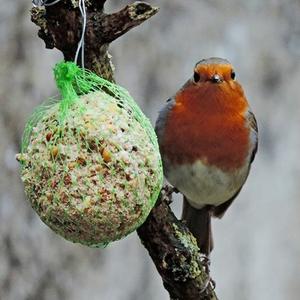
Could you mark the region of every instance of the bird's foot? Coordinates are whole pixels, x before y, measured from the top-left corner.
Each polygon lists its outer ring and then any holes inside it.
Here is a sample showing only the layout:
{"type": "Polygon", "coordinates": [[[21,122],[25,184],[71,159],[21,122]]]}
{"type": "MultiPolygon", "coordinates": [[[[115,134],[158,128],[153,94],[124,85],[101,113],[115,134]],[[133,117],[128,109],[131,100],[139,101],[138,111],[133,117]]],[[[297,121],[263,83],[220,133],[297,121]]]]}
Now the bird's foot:
{"type": "Polygon", "coordinates": [[[210,273],[210,266],[211,262],[209,256],[205,255],[206,254],[201,254],[200,257],[201,262],[204,267],[205,271],[207,275],[207,279],[206,279],[200,292],[200,294],[202,294],[206,292],[208,288],[211,292],[212,291],[215,289],[216,285],[215,281],[211,278],[210,273]]]}
{"type": "Polygon", "coordinates": [[[209,256],[204,254],[200,254],[200,260],[205,269],[208,274],[209,274],[210,270],[209,268],[211,263],[210,258],[209,256]]]}
{"type": "Polygon", "coordinates": [[[173,190],[172,186],[168,185],[165,185],[162,189],[162,201],[167,203],[168,205],[172,203],[172,196],[173,190]]]}
{"type": "Polygon", "coordinates": [[[200,290],[200,294],[204,294],[205,293],[210,294],[215,290],[216,284],[214,280],[209,276],[208,277],[203,285],[202,289],[200,290]]]}
{"type": "Polygon", "coordinates": [[[181,192],[175,187],[173,187],[173,193],[176,193],[177,194],[181,192]]]}
{"type": "Polygon", "coordinates": [[[177,189],[174,187],[170,185],[166,185],[163,187],[164,195],[164,201],[168,202],[167,203],[167,204],[171,204],[173,200],[172,199],[172,194],[175,193],[179,193],[178,189],[177,189]]]}

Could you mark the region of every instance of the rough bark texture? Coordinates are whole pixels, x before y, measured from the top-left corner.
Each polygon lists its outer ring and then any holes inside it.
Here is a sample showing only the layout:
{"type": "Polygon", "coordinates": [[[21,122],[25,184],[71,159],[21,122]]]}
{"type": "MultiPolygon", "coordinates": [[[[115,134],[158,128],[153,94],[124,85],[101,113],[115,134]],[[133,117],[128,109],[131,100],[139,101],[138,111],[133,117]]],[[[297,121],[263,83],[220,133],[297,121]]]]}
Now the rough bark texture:
{"type": "MultiPolygon", "coordinates": [[[[171,299],[189,300],[204,299],[217,299],[210,280],[200,259],[200,253],[195,240],[184,224],[177,220],[168,205],[168,199],[171,195],[168,188],[161,193],[161,197],[145,223],[138,231],[140,238],[147,249],[156,266],[158,271],[162,277],[164,285],[170,295],[171,299]]],[[[113,14],[105,14],[103,10],[104,1],[86,1],[88,17],[85,41],[85,67],[109,80],[114,81],[113,67],[107,50],[110,43],[134,27],[140,24],[155,14],[159,9],[143,2],[136,2],[113,14]]],[[[78,1],[63,0],[57,4],[44,8],[36,7],[32,8],[32,21],[40,27],[39,35],[45,42],[47,48],[58,48],[64,55],[65,60],[74,60],[76,51],[81,34],[82,20],[78,6],[78,1]]]]}
{"type": "MultiPolygon", "coordinates": [[[[87,17],[87,25],[85,39],[85,67],[91,70],[109,80],[114,82],[113,68],[108,51],[109,44],[132,28],[140,24],[158,12],[158,8],[143,2],[136,2],[127,6],[118,12],[111,14],[104,14],[103,9],[104,1],[86,1],[87,17]]],[[[44,8],[38,7],[34,7],[31,12],[33,22],[40,27],[39,33],[39,37],[45,41],[46,47],[50,49],[56,48],[64,54],[64,59],[70,61],[74,60],[77,47],[81,36],[82,24],[82,19],[78,5],[78,1],[63,0],[55,5],[44,8]]]]}
{"type": "Polygon", "coordinates": [[[217,298],[213,290],[213,286],[200,259],[199,249],[195,239],[184,224],[177,219],[171,210],[169,206],[172,190],[170,187],[166,186],[162,191],[159,199],[156,205],[148,217],[146,221],[137,231],[144,245],[148,250],[150,255],[156,266],[158,271],[162,278],[165,287],[169,292],[171,299],[190,300],[209,299],[216,300],[217,298]]]}

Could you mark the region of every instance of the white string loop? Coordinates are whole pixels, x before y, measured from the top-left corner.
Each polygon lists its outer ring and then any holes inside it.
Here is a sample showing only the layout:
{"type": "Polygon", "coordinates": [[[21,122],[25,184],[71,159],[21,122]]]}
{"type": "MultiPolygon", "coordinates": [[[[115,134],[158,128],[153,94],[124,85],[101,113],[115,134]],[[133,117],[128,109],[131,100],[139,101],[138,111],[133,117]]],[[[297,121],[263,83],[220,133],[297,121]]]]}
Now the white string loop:
{"type": "MultiPolygon", "coordinates": [[[[79,55],[81,52],[81,66],[84,70],[84,58],[85,36],[87,20],[86,8],[85,4],[85,0],[79,0],[79,8],[82,18],[82,32],[81,37],[79,41],[75,56],[74,62],[77,64],[79,55]]],[[[51,6],[56,4],[62,0],[54,0],[51,2],[48,0],[32,0],[32,4],[36,7],[41,6],[51,6]]]]}
{"type": "Polygon", "coordinates": [[[81,51],[81,66],[84,70],[84,57],[85,39],[84,41],[85,36],[87,19],[86,9],[85,4],[85,0],[79,0],[79,7],[82,17],[83,20],[82,25],[82,33],[81,38],[78,44],[78,46],[75,57],[75,63],[77,64],[80,51],[81,51]]]}
{"type": "Polygon", "coordinates": [[[51,6],[56,4],[62,0],[55,0],[51,2],[50,2],[47,0],[32,0],[33,5],[36,6],[51,6]]]}

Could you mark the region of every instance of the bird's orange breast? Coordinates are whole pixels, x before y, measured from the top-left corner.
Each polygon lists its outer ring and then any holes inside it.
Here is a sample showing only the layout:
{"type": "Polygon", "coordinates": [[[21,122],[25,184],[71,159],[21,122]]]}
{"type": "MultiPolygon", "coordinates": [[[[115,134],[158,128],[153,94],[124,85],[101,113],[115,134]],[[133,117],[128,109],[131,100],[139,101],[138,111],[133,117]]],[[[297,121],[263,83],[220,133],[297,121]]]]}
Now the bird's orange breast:
{"type": "Polygon", "coordinates": [[[245,115],[248,105],[243,92],[239,84],[235,82],[218,84],[209,83],[198,86],[191,84],[187,86],[176,94],[176,103],[167,118],[165,127],[164,136],[161,146],[162,154],[167,157],[170,162],[174,164],[183,164],[192,163],[200,159],[203,163],[217,167],[225,171],[231,171],[243,166],[249,153],[249,129],[246,122],[245,115]]]}

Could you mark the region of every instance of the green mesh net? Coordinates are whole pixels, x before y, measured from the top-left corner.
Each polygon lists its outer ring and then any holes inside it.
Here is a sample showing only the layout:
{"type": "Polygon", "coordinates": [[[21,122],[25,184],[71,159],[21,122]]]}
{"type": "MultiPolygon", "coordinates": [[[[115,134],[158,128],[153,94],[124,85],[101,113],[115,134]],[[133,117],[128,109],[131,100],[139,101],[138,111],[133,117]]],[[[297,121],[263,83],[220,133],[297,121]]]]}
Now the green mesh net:
{"type": "Polygon", "coordinates": [[[57,233],[71,241],[93,246],[103,246],[110,242],[121,238],[133,231],[143,223],[157,200],[163,181],[162,165],[156,135],[150,122],[142,112],[134,100],[125,89],[102,78],[91,72],[82,69],[70,62],[56,64],[54,72],[61,99],[51,99],[37,108],[27,123],[23,135],[21,153],[16,156],[21,164],[21,174],[27,196],[32,206],[46,224],[57,233]]]}

